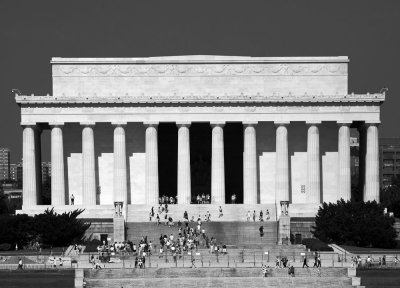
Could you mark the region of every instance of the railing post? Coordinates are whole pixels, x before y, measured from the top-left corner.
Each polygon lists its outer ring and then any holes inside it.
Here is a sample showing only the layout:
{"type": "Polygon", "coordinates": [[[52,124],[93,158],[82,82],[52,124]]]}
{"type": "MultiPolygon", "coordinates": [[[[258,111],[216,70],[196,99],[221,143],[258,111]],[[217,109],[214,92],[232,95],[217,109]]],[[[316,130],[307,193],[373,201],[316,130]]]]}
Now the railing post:
{"type": "Polygon", "coordinates": [[[254,268],[256,264],[255,263],[256,262],[255,259],[255,251],[253,255],[254,262],[254,268]]]}

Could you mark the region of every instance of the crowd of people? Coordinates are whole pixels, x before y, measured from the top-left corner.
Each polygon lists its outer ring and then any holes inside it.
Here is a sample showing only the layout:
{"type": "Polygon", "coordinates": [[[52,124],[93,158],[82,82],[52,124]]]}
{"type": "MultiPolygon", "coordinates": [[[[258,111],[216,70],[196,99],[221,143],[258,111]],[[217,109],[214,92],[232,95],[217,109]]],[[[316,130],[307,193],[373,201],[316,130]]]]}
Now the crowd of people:
{"type": "MultiPolygon", "coordinates": [[[[377,257],[379,258],[375,261],[369,254],[365,259],[364,266],[370,268],[368,267],[376,266],[376,265],[380,267],[388,265],[387,264],[386,255],[381,256],[383,257],[377,257]]],[[[361,267],[363,264],[363,262],[360,256],[359,255],[357,256],[352,256],[351,259],[352,267],[361,267]]],[[[393,259],[393,263],[396,267],[399,262],[399,260],[397,256],[396,255],[393,259]]]]}
{"type": "MultiPolygon", "coordinates": [[[[256,223],[257,216],[258,214],[258,220],[261,222],[265,221],[264,220],[264,213],[261,209],[259,213],[257,213],[254,209],[252,213],[250,210],[249,210],[246,215],[247,221],[250,222],[252,218],[254,223],[255,221],[256,223]]],[[[267,209],[265,213],[265,219],[266,221],[270,220],[270,213],[268,209],[267,209]]]]}
{"type": "MultiPolygon", "coordinates": [[[[184,220],[183,222],[179,221],[177,225],[178,230],[177,236],[171,233],[169,236],[161,234],[159,239],[160,243],[159,258],[170,253],[173,257],[174,261],[182,257],[183,252],[189,252],[197,251],[199,247],[210,249],[210,254],[221,255],[227,254],[227,246],[221,243],[219,245],[216,238],[212,237],[210,238],[206,233],[201,216],[199,215],[197,219],[197,226],[193,227],[189,227],[189,217],[187,211],[185,211],[183,216],[184,220]]],[[[211,214],[208,211],[204,218],[205,222],[210,221],[211,214]]],[[[194,222],[194,216],[192,216],[191,222],[194,222]]]]}

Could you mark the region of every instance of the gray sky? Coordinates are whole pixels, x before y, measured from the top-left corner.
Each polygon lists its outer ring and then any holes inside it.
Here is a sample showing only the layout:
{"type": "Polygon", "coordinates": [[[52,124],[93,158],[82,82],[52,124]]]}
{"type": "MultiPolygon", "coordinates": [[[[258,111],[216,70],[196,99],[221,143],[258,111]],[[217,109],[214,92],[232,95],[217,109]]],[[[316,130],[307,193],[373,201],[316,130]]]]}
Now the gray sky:
{"type": "MultiPolygon", "coordinates": [[[[45,94],[51,92],[50,57],[135,57],[201,54],[264,56],[333,56],[344,55],[350,57],[349,76],[349,92],[361,93],[378,92],[385,86],[389,87],[389,95],[382,109],[380,137],[400,136],[400,79],[398,70],[400,66],[400,0],[375,1],[365,0],[348,1],[344,0],[326,1],[322,0],[238,1],[233,0],[203,1],[53,1],[31,1],[1,0],[0,6],[0,147],[12,148],[12,162],[20,161],[22,151],[22,131],[19,125],[20,119],[19,110],[11,93],[11,88],[18,88],[25,93],[45,94]]],[[[44,139],[44,151],[49,148],[48,134],[44,139]]],[[[46,161],[49,153],[44,152],[46,161]]]]}

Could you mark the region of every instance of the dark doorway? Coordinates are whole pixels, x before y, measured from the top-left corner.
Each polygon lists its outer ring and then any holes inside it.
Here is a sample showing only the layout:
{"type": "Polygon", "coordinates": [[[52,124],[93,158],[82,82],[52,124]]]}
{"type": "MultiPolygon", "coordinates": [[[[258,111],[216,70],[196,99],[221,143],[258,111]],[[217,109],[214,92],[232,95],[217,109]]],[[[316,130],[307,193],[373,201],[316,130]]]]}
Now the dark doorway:
{"type": "Polygon", "coordinates": [[[164,195],[170,197],[175,197],[177,194],[177,160],[178,156],[177,151],[178,144],[177,133],[177,127],[175,123],[160,123],[158,130],[158,147],[159,169],[159,192],[160,196],[164,195]]]}
{"type": "Polygon", "coordinates": [[[302,244],[302,235],[300,234],[295,234],[295,244],[302,244]]]}
{"type": "Polygon", "coordinates": [[[242,123],[227,123],[224,128],[224,135],[225,179],[225,190],[226,188],[225,197],[225,203],[231,203],[231,197],[234,193],[236,196],[236,203],[243,203],[243,135],[243,127],[242,123]]]}
{"type": "Polygon", "coordinates": [[[194,202],[197,195],[207,194],[211,194],[211,144],[212,146],[211,137],[211,127],[209,123],[192,123],[190,130],[190,134],[191,180],[191,191],[192,203],[194,202]]]}

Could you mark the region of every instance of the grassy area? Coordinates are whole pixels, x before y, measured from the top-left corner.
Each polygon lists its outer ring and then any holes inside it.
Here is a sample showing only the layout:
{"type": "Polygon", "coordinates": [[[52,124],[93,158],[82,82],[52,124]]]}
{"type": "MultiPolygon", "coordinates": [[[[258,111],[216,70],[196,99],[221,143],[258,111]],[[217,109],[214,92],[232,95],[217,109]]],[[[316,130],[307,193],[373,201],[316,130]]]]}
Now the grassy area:
{"type": "Polygon", "coordinates": [[[74,286],[74,280],[75,274],[74,270],[63,269],[61,270],[26,270],[0,271],[0,286],[10,288],[18,288],[22,287],[27,288],[73,288],[74,286]]]}
{"type": "Polygon", "coordinates": [[[400,256],[400,250],[399,248],[393,249],[373,248],[362,247],[343,245],[339,245],[339,246],[348,251],[354,254],[360,253],[365,254],[372,254],[377,253],[381,254],[383,253],[392,254],[399,254],[400,256]]]}
{"type": "Polygon", "coordinates": [[[42,249],[42,251],[40,252],[37,250],[18,250],[0,251],[0,255],[16,255],[31,256],[35,256],[40,254],[41,253],[41,255],[49,255],[51,254],[56,255],[60,255],[64,253],[68,247],[55,247],[52,249],[42,249]]]}

